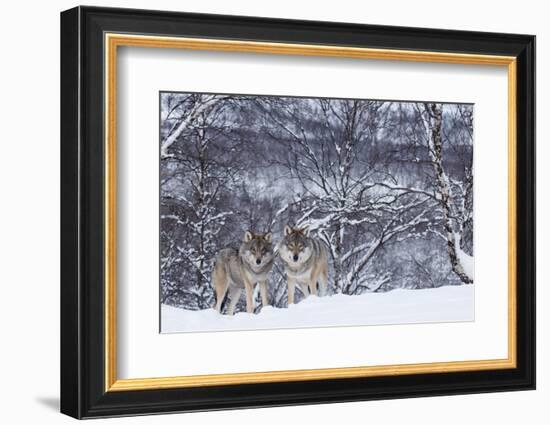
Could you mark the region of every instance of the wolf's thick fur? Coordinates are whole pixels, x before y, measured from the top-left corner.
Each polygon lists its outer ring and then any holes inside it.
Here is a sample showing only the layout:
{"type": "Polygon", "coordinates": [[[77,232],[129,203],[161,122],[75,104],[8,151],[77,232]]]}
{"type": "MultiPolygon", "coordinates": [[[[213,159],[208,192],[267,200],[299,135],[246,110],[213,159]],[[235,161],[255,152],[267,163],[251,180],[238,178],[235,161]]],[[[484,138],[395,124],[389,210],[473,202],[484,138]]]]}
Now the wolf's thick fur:
{"type": "Polygon", "coordinates": [[[325,245],[319,240],[309,237],[309,231],[307,227],[300,229],[291,227],[287,225],[284,229],[284,237],[279,246],[279,256],[283,261],[287,277],[288,287],[288,304],[294,304],[295,286],[297,282],[300,286],[303,293],[307,296],[309,287],[309,293],[317,296],[317,282],[319,282],[319,288],[322,295],[326,295],[328,280],[328,253],[325,245]]]}
{"type": "Polygon", "coordinates": [[[272,233],[257,234],[247,231],[239,249],[229,248],[222,249],[217,255],[212,276],[212,280],[216,295],[216,310],[221,313],[222,303],[228,291],[230,302],[227,313],[233,316],[235,308],[243,289],[246,293],[246,307],[248,313],[253,313],[254,309],[253,302],[253,291],[255,283],[259,283],[263,306],[268,306],[267,285],[268,275],[272,268],[273,260],[272,233]]]}

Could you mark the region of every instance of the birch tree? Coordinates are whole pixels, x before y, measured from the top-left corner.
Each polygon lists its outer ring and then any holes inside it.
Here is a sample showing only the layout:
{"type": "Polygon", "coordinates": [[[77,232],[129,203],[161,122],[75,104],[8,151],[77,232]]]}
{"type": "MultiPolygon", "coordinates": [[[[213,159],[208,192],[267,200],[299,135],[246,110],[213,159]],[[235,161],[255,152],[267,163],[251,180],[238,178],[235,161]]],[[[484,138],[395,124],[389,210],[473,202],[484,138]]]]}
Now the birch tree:
{"type": "MultiPolygon", "coordinates": [[[[426,126],[428,151],[433,170],[436,186],[437,197],[443,215],[442,219],[443,231],[441,235],[446,241],[448,254],[453,272],[459,277],[461,281],[467,284],[473,283],[473,259],[462,250],[461,243],[463,239],[464,223],[468,220],[464,204],[467,198],[467,193],[463,192],[459,197],[458,206],[453,206],[452,191],[452,184],[443,166],[442,131],[442,105],[435,103],[425,103],[423,106],[424,110],[422,116],[426,126]]],[[[467,180],[466,187],[471,187],[467,180]]]]}

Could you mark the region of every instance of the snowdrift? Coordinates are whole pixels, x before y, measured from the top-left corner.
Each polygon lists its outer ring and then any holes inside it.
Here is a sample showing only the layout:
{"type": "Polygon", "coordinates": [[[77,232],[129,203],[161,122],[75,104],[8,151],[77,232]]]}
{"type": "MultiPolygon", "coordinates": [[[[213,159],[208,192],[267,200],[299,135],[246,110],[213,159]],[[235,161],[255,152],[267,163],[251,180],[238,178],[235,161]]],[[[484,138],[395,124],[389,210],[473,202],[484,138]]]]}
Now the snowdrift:
{"type": "Polygon", "coordinates": [[[197,311],[186,310],[165,305],[161,305],[161,328],[163,333],[207,331],[225,331],[294,328],[340,326],[377,325],[469,321],[474,320],[474,284],[461,286],[446,286],[434,289],[409,290],[401,289],[383,293],[369,293],[357,296],[337,295],[322,297],[311,296],[300,302],[287,308],[264,307],[259,314],[237,313],[233,316],[221,315],[212,309],[197,311]]]}

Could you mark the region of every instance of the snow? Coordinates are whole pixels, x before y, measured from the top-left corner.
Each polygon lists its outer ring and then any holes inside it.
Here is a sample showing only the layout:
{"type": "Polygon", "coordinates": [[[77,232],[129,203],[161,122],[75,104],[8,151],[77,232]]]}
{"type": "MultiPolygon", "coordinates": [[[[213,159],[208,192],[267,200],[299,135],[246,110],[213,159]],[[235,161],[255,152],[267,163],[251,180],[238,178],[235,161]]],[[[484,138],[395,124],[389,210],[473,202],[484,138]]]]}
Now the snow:
{"type": "Polygon", "coordinates": [[[457,254],[464,271],[467,275],[473,282],[474,279],[474,257],[469,255],[466,253],[460,248],[457,249],[457,254]]]}
{"type": "Polygon", "coordinates": [[[458,259],[464,271],[469,278],[474,282],[474,257],[469,255],[460,248],[460,235],[455,232],[454,235],[455,245],[458,259]]]}
{"type": "Polygon", "coordinates": [[[258,314],[237,313],[233,316],[221,315],[212,309],[193,311],[162,305],[161,310],[162,333],[209,331],[225,331],[294,328],[341,326],[408,324],[417,323],[474,321],[474,285],[462,285],[460,286],[446,286],[438,288],[413,290],[401,289],[383,293],[370,293],[354,296],[350,296],[341,294],[323,297],[311,296],[300,302],[287,308],[264,307],[258,314]]]}

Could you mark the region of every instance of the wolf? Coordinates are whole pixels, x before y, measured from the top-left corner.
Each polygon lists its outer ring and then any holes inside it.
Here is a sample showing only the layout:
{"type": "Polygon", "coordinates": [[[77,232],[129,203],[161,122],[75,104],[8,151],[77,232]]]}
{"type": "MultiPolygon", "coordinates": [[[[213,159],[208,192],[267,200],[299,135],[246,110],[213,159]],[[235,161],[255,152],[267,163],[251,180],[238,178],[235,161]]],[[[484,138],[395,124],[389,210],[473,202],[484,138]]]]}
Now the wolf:
{"type": "Polygon", "coordinates": [[[215,308],[220,314],[225,296],[229,293],[230,302],[227,313],[232,316],[243,289],[246,293],[246,311],[252,314],[254,310],[253,301],[254,284],[259,283],[263,307],[268,305],[267,284],[268,275],[272,268],[274,257],[271,232],[263,234],[256,234],[248,230],[244,235],[244,239],[239,248],[224,248],[217,254],[212,275],[212,280],[216,295],[216,303],[215,308]]]}
{"type": "Polygon", "coordinates": [[[279,245],[278,250],[279,257],[282,259],[287,277],[288,289],[288,304],[294,304],[295,286],[298,282],[305,296],[309,293],[317,296],[317,282],[319,282],[319,287],[321,295],[325,295],[327,291],[328,279],[328,254],[326,246],[319,240],[309,236],[309,227],[299,229],[286,225],[284,229],[284,236],[279,245]]]}

